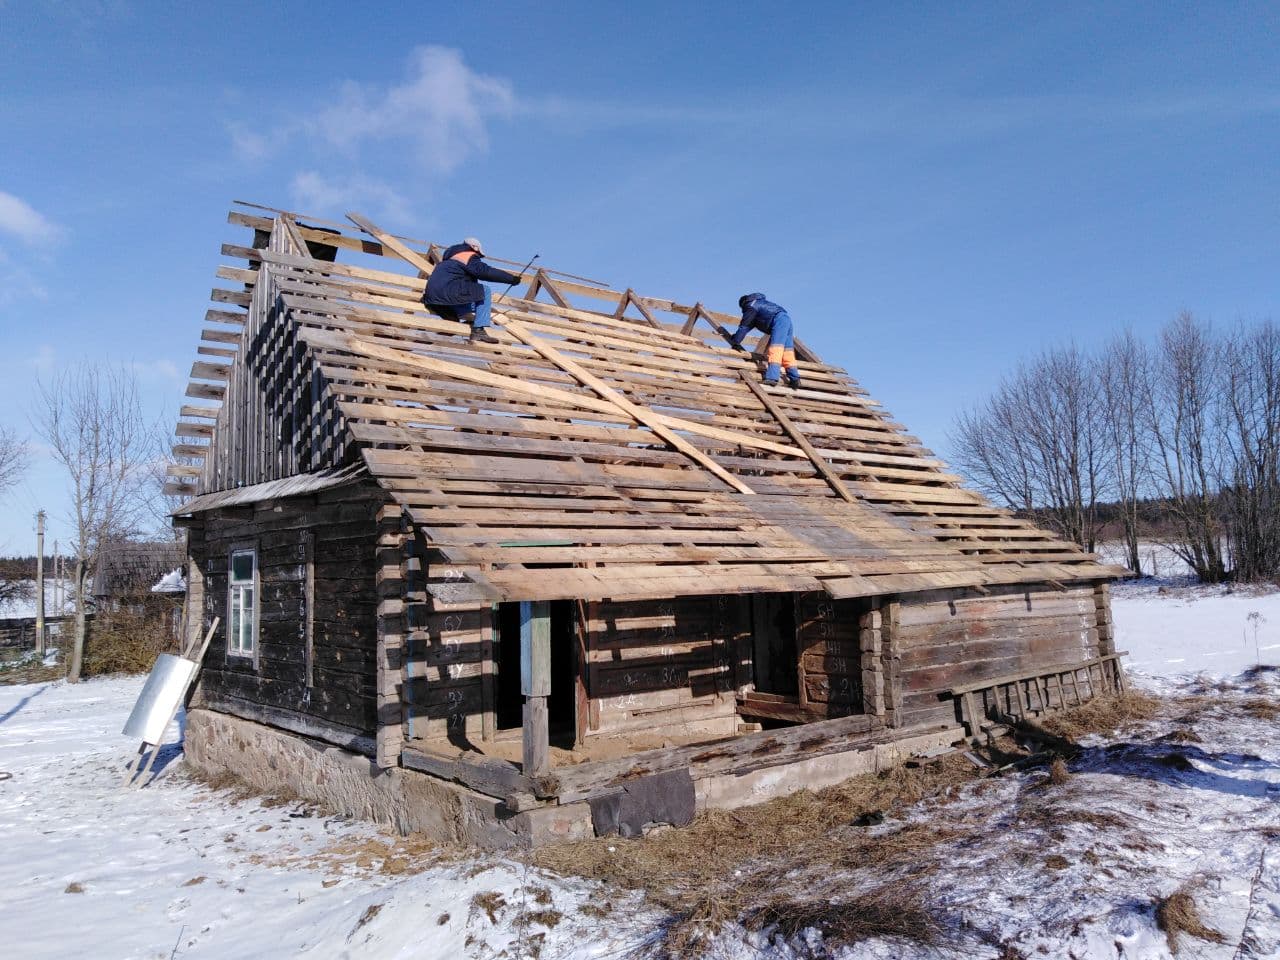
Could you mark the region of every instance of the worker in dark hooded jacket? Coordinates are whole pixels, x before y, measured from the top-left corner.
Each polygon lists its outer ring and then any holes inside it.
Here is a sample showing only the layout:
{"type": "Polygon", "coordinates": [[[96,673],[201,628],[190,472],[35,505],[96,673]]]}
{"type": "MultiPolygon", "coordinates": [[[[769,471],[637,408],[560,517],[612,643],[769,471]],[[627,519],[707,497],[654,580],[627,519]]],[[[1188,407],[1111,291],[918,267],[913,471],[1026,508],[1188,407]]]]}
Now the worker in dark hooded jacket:
{"type": "Polygon", "coordinates": [[[763,382],[767,384],[777,384],[782,370],[786,371],[788,383],[791,387],[798,388],[801,382],[794,351],[793,322],[784,308],[766,299],[763,293],[756,292],[743,295],[739,300],[742,317],[739,326],[730,339],[734,347],[740,347],[747,333],[753,329],[761,331],[769,337],[766,357],[767,365],[763,382]]]}
{"type": "Polygon", "coordinates": [[[483,252],[481,242],[471,236],[445,250],[442,258],[429,277],[422,302],[443,315],[471,324],[470,341],[492,344],[499,341],[486,331],[491,322],[491,291],[479,281],[485,281],[510,285],[520,282],[521,276],[490,266],[483,261],[483,252]]]}

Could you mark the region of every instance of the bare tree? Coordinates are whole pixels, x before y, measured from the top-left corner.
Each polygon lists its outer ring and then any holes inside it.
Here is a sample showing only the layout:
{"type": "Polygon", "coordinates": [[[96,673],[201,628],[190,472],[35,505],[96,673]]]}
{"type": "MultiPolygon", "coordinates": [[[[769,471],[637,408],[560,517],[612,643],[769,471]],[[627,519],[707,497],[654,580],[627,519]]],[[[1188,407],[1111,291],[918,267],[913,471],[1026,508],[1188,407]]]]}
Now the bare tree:
{"type": "Polygon", "coordinates": [[[959,415],[951,437],[952,459],[955,465],[988,496],[1015,511],[1028,512],[1036,507],[1038,487],[1034,476],[1031,449],[1021,427],[1021,408],[1016,380],[1005,380],[995,393],[980,405],[959,415]]]}
{"type": "Polygon", "coordinates": [[[181,540],[184,535],[183,531],[173,526],[171,511],[186,501],[187,497],[165,492],[171,480],[168,469],[172,466],[198,466],[203,462],[188,456],[180,456],[174,453],[172,421],[161,414],[149,431],[148,441],[150,453],[146,480],[149,488],[145,502],[147,520],[156,537],[181,540]]]}
{"type": "Polygon", "coordinates": [[[1222,393],[1221,353],[1214,341],[1210,327],[1184,311],[1163,330],[1153,364],[1152,389],[1147,399],[1146,416],[1156,453],[1154,471],[1175,522],[1177,536],[1170,546],[1204,582],[1221,582],[1226,576],[1217,496],[1223,451],[1220,417],[1222,393]]]}
{"type": "MultiPolygon", "coordinates": [[[[11,429],[0,426],[0,499],[17,483],[26,467],[27,459],[27,444],[11,429]]],[[[23,577],[0,574],[0,604],[24,599],[32,593],[31,582],[23,577]]]]}
{"type": "Polygon", "coordinates": [[[959,417],[952,438],[953,458],[957,466],[992,497],[1019,511],[1043,510],[1062,536],[1092,550],[1096,544],[1099,524],[1098,504],[1107,476],[1101,402],[1094,363],[1074,345],[1047,352],[1006,379],[985,403],[959,417]]]}
{"type": "Polygon", "coordinates": [[[4,495],[20,478],[27,464],[27,445],[12,429],[0,426],[0,496],[4,495]]]}
{"type": "Polygon", "coordinates": [[[1151,446],[1145,411],[1152,388],[1151,357],[1145,345],[1130,331],[1125,331],[1108,344],[1100,360],[1099,374],[1103,399],[1102,416],[1105,439],[1112,464],[1111,477],[1121,518],[1127,565],[1135,574],[1141,575],[1139,506],[1149,483],[1151,446]]]}
{"type": "Polygon", "coordinates": [[[1273,577],[1280,572],[1280,328],[1268,321],[1251,329],[1239,328],[1223,344],[1224,439],[1227,447],[1222,489],[1222,505],[1232,556],[1233,575],[1239,579],[1253,581],[1273,577]]]}
{"type": "Polygon", "coordinates": [[[124,367],[104,368],[86,361],[57,375],[51,382],[38,384],[37,430],[49,446],[54,458],[67,472],[74,529],[74,571],[75,635],[67,679],[78,682],[82,669],[85,638],[86,586],[93,573],[100,546],[110,539],[126,537],[135,530],[141,511],[140,494],[145,494],[148,447],[148,433],[134,375],[124,367]]]}

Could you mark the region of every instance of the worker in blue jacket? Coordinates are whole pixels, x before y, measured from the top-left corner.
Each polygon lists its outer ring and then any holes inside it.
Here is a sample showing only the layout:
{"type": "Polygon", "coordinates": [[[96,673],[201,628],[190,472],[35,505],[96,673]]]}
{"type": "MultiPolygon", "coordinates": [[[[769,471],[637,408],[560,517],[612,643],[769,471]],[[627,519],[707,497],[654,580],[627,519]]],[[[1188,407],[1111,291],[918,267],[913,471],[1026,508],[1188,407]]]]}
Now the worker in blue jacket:
{"type": "Polygon", "coordinates": [[[734,347],[738,348],[749,331],[755,329],[767,334],[769,339],[766,357],[767,365],[763,381],[766,384],[777,384],[782,370],[786,371],[789,387],[798,388],[801,382],[795,356],[792,319],[783,307],[766,299],[763,293],[756,292],[743,295],[739,300],[742,318],[738,327],[730,339],[734,347]]]}
{"type": "Polygon", "coordinates": [[[485,281],[510,285],[520,282],[521,276],[487,265],[483,260],[483,252],[481,242],[472,236],[444,250],[442,259],[429,277],[423,297],[423,304],[444,315],[471,324],[470,342],[491,343],[500,342],[485,329],[491,325],[491,291],[479,281],[485,281]]]}

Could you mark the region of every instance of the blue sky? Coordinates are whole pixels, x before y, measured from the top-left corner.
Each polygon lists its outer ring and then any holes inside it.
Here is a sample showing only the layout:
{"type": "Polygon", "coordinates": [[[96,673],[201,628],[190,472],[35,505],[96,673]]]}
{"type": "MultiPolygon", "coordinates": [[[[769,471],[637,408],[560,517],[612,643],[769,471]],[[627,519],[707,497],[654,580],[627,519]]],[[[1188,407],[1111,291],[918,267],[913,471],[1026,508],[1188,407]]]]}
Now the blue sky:
{"type": "MultiPolygon", "coordinates": [[[[846,368],[916,434],[945,456],[951,419],[1023,356],[1067,339],[1093,343],[1128,325],[1148,333],[1184,308],[1221,323],[1277,316],[1280,236],[1280,8],[1273,4],[968,4],[764,3],[218,4],[190,13],[182,3],[0,2],[0,421],[26,431],[34,380],[86,355],[134,365],[151,412],[172,417],[181,401],[222,242],[242,239],[224,220],[231,199],[246,199],[336,219],[352,208],[406,234],[446,241],[477,234],[498,254],[523,261],[536,252],[548,265],[647,293],[730,310],[741,292],[758,289],[790,308],[801,339],[846,368]]],[[[65,483],[38,450],[26,483],[0,503],[0,554],[28,549],[36,507],[52,512],[51,536],[67,537],[65,483]]]]}

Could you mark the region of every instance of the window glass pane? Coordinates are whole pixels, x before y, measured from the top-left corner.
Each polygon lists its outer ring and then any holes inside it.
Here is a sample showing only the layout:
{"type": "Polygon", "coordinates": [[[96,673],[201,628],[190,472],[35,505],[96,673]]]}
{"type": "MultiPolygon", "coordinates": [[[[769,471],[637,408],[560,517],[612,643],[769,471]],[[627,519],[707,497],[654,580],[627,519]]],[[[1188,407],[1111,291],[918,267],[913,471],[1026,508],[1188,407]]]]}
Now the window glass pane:
{"type": "Polygon", "coordinates": [[[241,628],[243,612],[241,602],[240,591],[233,587],[230,591],[229,602],[229,623],[228,628],[229,646],[232,651],[239,651],[241,628]]]}
{"type": "Polygon", "coordinates": [[[242,619],[243,628],[241,648],[244,652],[253,652],[253,635],[254,631],[253,614],[254,604],[252,587],[245,587],[242,593],[243,614],[242,619]]]}
{"type": "Polygon", "coordinates": [[[252,582],[254,563],[254,556],[252,552],[238,552],[232,554],[231,561],[232,568],[231,573],[232,582],[252,582]]]}

